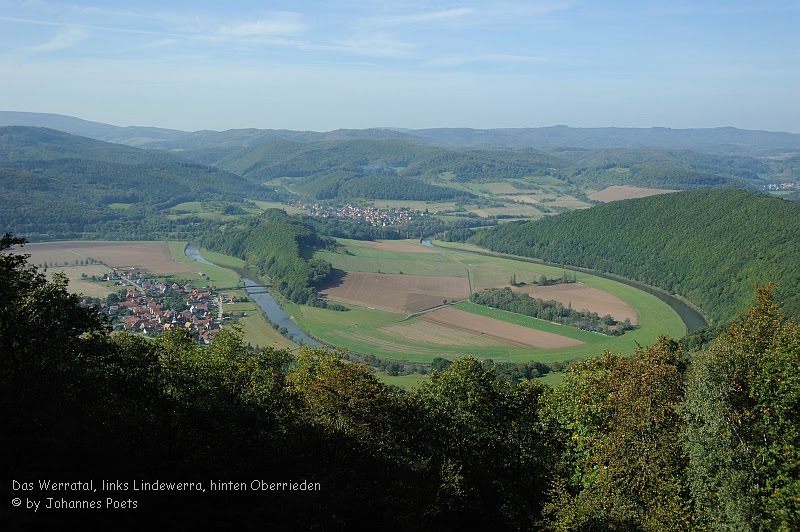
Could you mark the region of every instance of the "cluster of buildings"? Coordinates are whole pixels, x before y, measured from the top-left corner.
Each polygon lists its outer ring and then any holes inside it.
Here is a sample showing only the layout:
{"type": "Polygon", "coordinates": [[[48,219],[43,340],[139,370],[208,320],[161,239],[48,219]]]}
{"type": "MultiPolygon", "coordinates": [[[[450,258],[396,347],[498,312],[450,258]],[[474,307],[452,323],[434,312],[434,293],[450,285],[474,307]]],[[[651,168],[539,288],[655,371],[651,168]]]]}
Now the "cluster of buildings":
{"type": "Polygon", "coordinates": [[[800,190],[800,183],[784,182],[786,183],[775,183],[766,185],[765,189],[772,191],[785,191],[800,190]]]}
{"type": "Polygon", "coordinates": [[[222,313],[222,304],[236,301],[236,297],[229,297],[208,288],[197,289],[188,284],[173,283],[147,279],[141,272],[114,272],[101,278],[102,280],[115,281],[118,286],[127,286],[124,294],[112,295],[104,302],[99,303],[99,311],[111,317],[114,330],[122,330],[154,336],[167,330],[182,329],[188,331],[197,341],[206,344],[211,344],[221,329],[223,321],[229,318],[222,313]]]}
{"type": "Polygon", "coordinates": [[[348,204],[343,206],[338,207],[316,203],[305,206],[311,216],[322,218],[330,218],[334,217],[349,218],[359,222],[378,227],[383,227],[408,223],[412,221],[412,216],[423,216],[426,214],[416,211],[392,209],[384,210],[373,207],[359,207],[348,204]]]}

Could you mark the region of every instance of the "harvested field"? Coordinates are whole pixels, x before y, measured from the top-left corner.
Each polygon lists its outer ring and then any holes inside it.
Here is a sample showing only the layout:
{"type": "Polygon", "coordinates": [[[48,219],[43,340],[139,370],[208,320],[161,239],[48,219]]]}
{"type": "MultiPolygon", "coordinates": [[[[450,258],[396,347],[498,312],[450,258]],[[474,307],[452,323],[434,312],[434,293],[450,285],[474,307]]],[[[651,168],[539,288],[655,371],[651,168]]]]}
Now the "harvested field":
{"type": "Polygon", "coordinates": [[[382,274],[359,272],[346,272],[340,283],[319,292],[333,300],[395,312],[408,314],[422,311],[443,304],[443,300],[452,301],[469,297],[469,287],[468,280],[462,277],[418,276],[395,274],[382,274]]]}
{"type": "Polygon", "coordinates": [[[412,344],[408,345],[400,343],[395,340],[380,338],[370,331],[358,332],[354,330],[341,330],[336,332],[336,336],[340,339],[357,342],[363,345],[367,345],[371,349],[385,350],[393,354],[406,355],[424,355],[437,356],[437,351],[427,349],[419,344],[412,344]]]}
{"type": "Polygon", "coordinates": [[[113,268],[137,268],[160,274],[172,274],[196,271],[189,265],[176,262],[167,244],[152,242],[84,242],[59,242],[36,244],[29,244],[23,247],[21,251],[31,255],[30,262],[34,264],[44,263],[60,265],[66,264],[72,265],[77,261],[91,258],[113,268]]]}
{"type": "Polygon", "coordinates": [[[422,245],[416,241],[410,241],[397,240],[393,241],[367,241],[359,242],[359,246],[388,251],[407,253],[437,253],[435,249],[428,247],[422,245]]]}
{"type": "Polygon", "coordinates": [[[620,200],[640,198],[667,193],[679,192],[679,190],[665,189],[656,189],[625,186],[610,186],[602,190],[594,193],[588,196],[592,200],[603,202],[608,202],[620,200]]]}
{"type": "Polygon", "coordinates": [[[585,310],[596,313],[601,316],[609,314],[618,321],[624,321],[627,317],[633,325],[638,324],[638,314],[634,309],[616,296],[602,290],[589,287],[581,283],[568,283],[545,286],[532,285],[517,287],[512,287],[512,291],[528,294],[532,297],[547,300],[555,300],[565,306],[570,306],[576,310],[585,310]]]}
{"type": "Polygon", "coordinates": [[[475,208],[468,211],[474,213],[483,218],[495,215],[507,215],[523,217],[538,217],[542,216],[542,212],[531,205],[527,204],[508,204],[503,207],[475,208]]]}
{"type": "Polygon", "coordinates": [[[508,344],[500,339],[476,333],[471,333],[438,324],[425,320],[419,320],[408,323],[404,323],[380,328],[394,335],[418,342],[441,345],[477,347],[488,347],[508,344]]]}
{"type": "Polygon", "coordinates": [[[555,349],[582,345],[584,342],[555,334],[537,330],[462,311],[448,306],[425,315],[424,319],[433,323],[468,333],[476,333],[497,339],[510,344],[522,347],[532,347],[546,349],[555,349]]]}

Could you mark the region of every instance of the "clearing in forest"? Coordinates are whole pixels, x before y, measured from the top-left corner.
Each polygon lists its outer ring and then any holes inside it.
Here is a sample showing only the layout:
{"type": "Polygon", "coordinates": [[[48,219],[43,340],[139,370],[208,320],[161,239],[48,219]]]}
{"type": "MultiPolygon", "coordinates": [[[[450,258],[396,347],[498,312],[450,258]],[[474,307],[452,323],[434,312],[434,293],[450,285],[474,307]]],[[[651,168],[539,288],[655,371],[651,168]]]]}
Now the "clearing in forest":
{"type": "Polygon", "coordinates": [[[620,200],[641,198],[656,195],[677,192],[680,190],[666,189],[657,189],[626,186],[610,186],[602,190],[589,195],[589,199],[602,202],[608,202],[620,200]]]}

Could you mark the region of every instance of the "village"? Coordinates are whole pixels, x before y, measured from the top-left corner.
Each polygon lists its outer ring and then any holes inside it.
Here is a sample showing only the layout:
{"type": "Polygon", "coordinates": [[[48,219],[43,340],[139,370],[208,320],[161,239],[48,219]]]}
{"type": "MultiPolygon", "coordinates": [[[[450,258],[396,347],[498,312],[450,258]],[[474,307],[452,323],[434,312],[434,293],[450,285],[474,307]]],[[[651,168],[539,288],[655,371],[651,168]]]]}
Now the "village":
{"type": "Polygon", "coordinates": [[[109,316],[114,330],[138,333],[153,337],[165,331],[180,329],[186,330],[197,341],[204,344],[211,344],[221,328],[223,321],[231,319],[222,312],[222,304],[236,302],[237,298],[218,293],[211,288],[195,288],[189,283],[164,281],[151,278],[141,271],[115,271],[96,278],[97,281],[111,282],[120,287],[119,292],[110,294],[106,301],[84,298],[84,306],[95,305],[101,313],[109,316]]]}
{"type": "Polygon", "coordinates": [[[376,227],[384,227],[403,224],[411,222],[414,216],[426,216],[423,212],[404,209],[403,210],[395,209],[382,210],[375,207],[361,207],[348,204],[343,206],[334,206],[318,203],[304,204],[298,205],[307,210],[309,215],[318,218],[331,218],[336,217],[343,218],[347,218],[376,227]]]}

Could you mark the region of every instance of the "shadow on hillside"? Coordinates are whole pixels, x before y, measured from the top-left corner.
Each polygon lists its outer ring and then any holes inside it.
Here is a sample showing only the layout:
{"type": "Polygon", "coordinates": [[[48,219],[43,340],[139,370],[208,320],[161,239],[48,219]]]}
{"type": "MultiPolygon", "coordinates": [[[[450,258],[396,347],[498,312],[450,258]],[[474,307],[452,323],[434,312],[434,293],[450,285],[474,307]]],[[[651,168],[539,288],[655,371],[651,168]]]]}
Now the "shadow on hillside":
{"type": "Polygon", "coordinates": [[[331,272],[325,282],[319,286],[318,290],[321,291],[338,287],[342,285],[347,274],[347,272],[339,269],[333,268],[331,272]]]}

